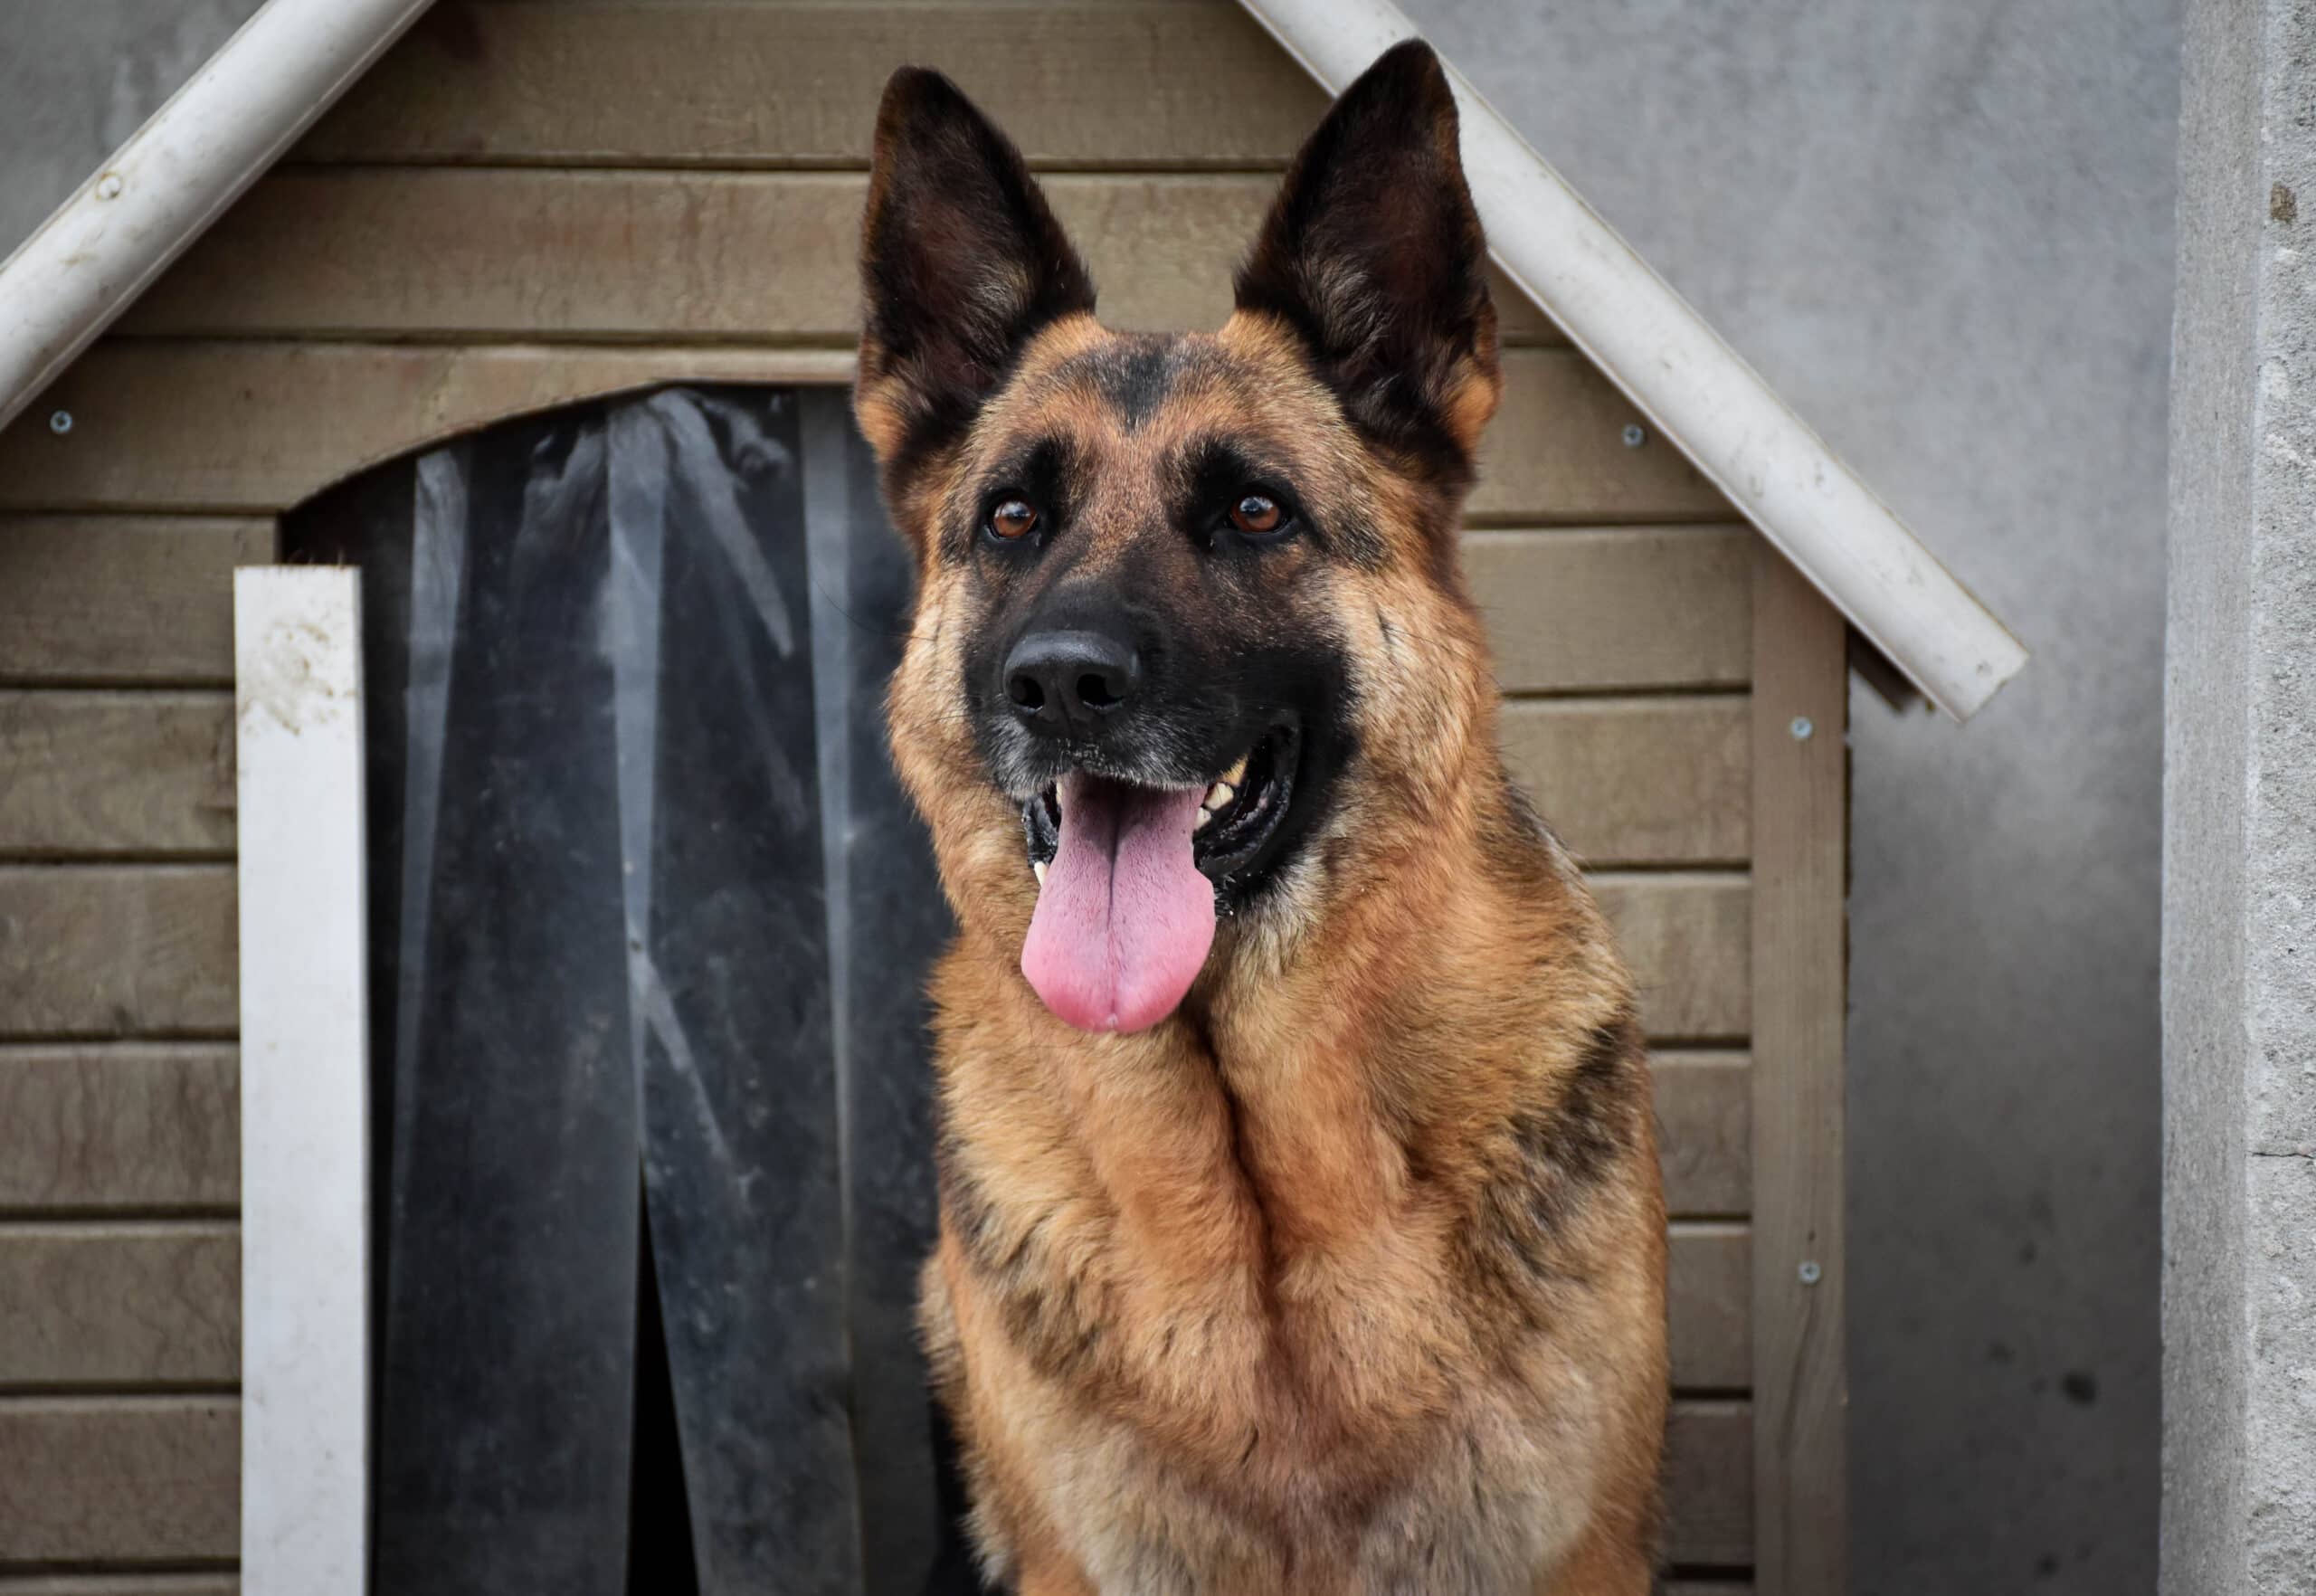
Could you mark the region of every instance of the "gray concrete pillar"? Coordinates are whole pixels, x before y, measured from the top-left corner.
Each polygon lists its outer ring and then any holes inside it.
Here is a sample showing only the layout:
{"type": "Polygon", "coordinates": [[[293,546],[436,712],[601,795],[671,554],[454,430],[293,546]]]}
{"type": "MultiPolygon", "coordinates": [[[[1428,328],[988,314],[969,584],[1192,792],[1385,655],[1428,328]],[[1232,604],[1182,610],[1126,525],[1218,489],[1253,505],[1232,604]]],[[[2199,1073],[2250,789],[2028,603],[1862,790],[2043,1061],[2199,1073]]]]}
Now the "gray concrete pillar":
{"type": "Polygon", "coordinates": [[[2163,968],[2165,1133],[2163,1591],[2167,1596],[2316,1593],[2316,0],[2191,0],[2188,7],[2180,172],[2179,271],[2172,397],[2163,968]]]}

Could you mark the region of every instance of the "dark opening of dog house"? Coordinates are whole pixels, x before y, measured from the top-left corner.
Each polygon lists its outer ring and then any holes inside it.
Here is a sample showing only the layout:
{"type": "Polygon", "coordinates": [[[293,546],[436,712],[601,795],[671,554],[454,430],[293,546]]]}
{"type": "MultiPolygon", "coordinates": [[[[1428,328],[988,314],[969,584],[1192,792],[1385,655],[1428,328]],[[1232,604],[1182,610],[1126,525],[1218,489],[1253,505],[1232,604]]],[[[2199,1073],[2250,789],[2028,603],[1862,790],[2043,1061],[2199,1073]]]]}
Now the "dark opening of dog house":
{"type": "Polygon", "coordinates": [[[913,1320],[914,1276],[932,1237],[922,985],[948,921],[922,840],[896,788],[872,710],[906,629],[910,571],[839,390],[669,389],[509,423],[367,472],[283,518],[284,557],[362,569],[367,717],[376,1346],[376,1588],[384,1594],[544,1586],[566,1591],[676,1589],[669,1567],[698,1564],[700,1589],[928,1590],[944,1530],[913,1320]]]}

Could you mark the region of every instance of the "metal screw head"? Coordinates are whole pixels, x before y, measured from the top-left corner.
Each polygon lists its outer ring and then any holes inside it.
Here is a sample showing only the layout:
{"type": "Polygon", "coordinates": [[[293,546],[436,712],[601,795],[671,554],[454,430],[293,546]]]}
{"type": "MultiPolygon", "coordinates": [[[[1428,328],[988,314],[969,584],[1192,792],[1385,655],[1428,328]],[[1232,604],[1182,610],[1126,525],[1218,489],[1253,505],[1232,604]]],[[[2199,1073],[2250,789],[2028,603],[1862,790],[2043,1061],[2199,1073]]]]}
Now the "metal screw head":
{"type": "Polygon", "coordinates": [[[60,436],[69,433],[74,425],[74,418],[68,410],[59,409],[52,413],[49,422],[52,432],[60,436]]]}
{"type": "Polygon", "coordinates": [[[95,191],[98,198],[108,201],[118,198],[125,189],[123,180],[117,173],[108,173],[100,179],[95,191]]]}
{"type": "Polygon", "coordinates": [[[1798,741],[1805,741],[1810,738],[1814,732],[1814,724],[1808,717],[1797,716],[1790,721],[1790,732],[1793,738],[1798,741]]]}
{"type": "Polygon", "coordinates": [[[1818,1283],[1822,1278],[1822,1270],[1820,1266],[1816,1260],[1804,1260],[1799,1267],[1799,1278],[1805,1286],[1813,1286],[1818,1283]]]}
{"type": "Polygon", "coordinates": [[[1646,442],[1647,434],[1645,428],[1637,423],[1628,423],[1622,430],[1621,435],[1624,445],[1629,448],[1637,448],[1646,442]]]}

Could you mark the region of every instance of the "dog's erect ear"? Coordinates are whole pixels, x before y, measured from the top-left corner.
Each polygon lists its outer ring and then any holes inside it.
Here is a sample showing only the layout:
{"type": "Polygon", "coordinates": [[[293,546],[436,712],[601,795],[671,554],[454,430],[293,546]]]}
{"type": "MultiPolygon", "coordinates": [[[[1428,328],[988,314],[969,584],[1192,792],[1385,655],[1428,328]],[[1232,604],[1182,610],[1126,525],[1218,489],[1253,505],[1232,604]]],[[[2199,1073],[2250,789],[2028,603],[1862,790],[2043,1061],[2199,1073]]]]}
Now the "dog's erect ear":
{"type": "Polygon", "coordinates": [[[1485,239],[1462,170],[1454,95],[1435,53],[1419,40],[1388,51],[1347,89],[1298,155],[1236,286],[1239,309],[1285,319],[1310,347],[1353,420],[1381,444],[1462,478],[1500,391],[1495,315],[1487,287],[1485,239]]]}
{"type": "Polygon", "coordinates": [[[940,445],[962,432],[1027,339],[1062,315],[1092,311],[1096,299],[1090,279],[1014,146],[942,73],[904,67],[890,78],[880,106],[863,233],[862,277],[867,305],[855,405],[862,430],[884,463],[940,445]]]}

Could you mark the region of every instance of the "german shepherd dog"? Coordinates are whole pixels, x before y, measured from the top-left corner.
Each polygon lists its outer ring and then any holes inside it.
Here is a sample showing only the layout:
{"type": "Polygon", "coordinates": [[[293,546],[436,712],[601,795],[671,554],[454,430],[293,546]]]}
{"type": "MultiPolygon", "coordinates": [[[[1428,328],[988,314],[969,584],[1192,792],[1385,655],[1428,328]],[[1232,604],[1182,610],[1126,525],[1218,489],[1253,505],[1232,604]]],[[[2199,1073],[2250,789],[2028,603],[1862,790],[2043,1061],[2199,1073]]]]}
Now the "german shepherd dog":
{"type": "Polygon", "coordinates": [[[1481,229],[1461,170],[1455,100],[1436,57],[1413,43],[1388,52],[1343,95],[1300,153],[1236,281],[1236,312],[1212,335],[1125,336],[1096,323],[1093,283],[1014,147],[944,77],[908,68],[885,91],[864,228],[865,319],[856,411],[920,572],[914,621],[887,706],[897,768],[928,825],[959,931],[934,976],[942,1221],[921,1309],[937,1392],[961,1438],[973,1538],[991,1577],[1027,1596],[1451,1596],[1647,1591],[1667,1392],[1662,1204],[1646,1064],[1629,978],[1571,859],[1508,782],[1499,752],[1491,662],[1458,564],[1458,513],[1501,384],[1481,229]]]}

